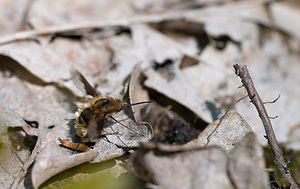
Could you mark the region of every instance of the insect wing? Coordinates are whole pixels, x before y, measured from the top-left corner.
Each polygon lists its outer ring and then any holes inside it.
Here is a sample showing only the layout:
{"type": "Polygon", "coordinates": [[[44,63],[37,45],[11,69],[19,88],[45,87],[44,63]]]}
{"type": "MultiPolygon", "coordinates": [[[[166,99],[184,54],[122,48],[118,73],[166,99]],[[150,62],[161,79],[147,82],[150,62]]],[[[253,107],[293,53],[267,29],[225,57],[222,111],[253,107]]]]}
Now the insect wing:
{"type": "Polygon", "coordinates": [[[81,73],[75,69],[72,69],[71,72],[72,79],[75,86],[81,90],[85,90],[85,93],[88,95],[92,95],[90,96],[94,97],[101,95],[96,91],[94,87],[91,86],[91,85],[81,73]]]}
{"type": "Polygon", "coordinates": [[[89,138],[92,139],[98,138],[104,135],[102,133],[105,123],[106,120],[104,115],[101,115],[97,117],[98,118],[92,119],[90,120],[87,128],[87,133],[89,138]]]}

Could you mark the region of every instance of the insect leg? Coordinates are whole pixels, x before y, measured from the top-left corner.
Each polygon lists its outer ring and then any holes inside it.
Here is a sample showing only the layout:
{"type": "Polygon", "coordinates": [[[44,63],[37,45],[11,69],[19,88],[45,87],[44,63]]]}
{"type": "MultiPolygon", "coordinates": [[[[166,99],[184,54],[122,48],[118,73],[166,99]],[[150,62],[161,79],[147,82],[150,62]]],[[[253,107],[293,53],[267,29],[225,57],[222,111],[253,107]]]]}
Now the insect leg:
{"type": "Polygon", "coordinates": [[[120,122],[110,115],[109,117],[115,121],[116,122],[123,126],[134,133],[139,135],[142,136],[144,135],[142,134],[141,134],[135,131],[127,126],[120,122]]]}
{"type": "Polygon", "coordinates": [[[127,147],[128,149],[128,147],[121,139],[112,127],[111,125],[109,126],[111,130],[112,130],[115,135],[116,133],[116,137],[121,141],[121,143],[125,145],[125,147],[127,147]]]}

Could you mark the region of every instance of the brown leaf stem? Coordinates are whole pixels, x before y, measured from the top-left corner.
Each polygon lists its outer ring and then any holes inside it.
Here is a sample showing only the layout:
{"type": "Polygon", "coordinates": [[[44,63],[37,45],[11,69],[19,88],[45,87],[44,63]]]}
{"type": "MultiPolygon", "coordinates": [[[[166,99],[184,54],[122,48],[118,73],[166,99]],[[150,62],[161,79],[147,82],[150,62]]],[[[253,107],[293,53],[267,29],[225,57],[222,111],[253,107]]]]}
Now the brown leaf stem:
{"type": "Polygon", "coordinates": [[[235,65],[233,66],[235,70],[237,75],[241,78],[241,80],[247,91],[249,97],[256,108],[263,123],[267,136],[268,142],[272,150],[274,156],[275,162],[283,177],[285,181],[289,188],[295,189],[299,189],[299,188],[292,176],[289,170],[282,154],[282,151],[279,146],[273,129],[268,115],[263,103],[258,93],[255,88],[252,80],[246,66],[245,65],[239,66],[240,65],[235,65]]]}

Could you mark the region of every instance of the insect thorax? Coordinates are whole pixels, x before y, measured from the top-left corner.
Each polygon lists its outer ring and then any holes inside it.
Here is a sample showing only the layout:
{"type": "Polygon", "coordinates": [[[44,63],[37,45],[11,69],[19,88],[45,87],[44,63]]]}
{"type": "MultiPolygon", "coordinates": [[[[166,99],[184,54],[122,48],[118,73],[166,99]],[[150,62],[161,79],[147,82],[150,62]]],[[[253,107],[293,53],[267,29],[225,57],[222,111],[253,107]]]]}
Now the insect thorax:
{"type": "Polygon", "coordinates": [[[83,124],[86,128],[89,123],[90,120],[97,117],[97,116],[108,115],[112,114],[112,113],[121,111],[123,107],[122,104],[123,104],[121,100],[115,98],[104,96],[99,96],[92,99],[91,99],[81,107],[80,107],[76,113],[76,123],[79,124],[83,124]]]}

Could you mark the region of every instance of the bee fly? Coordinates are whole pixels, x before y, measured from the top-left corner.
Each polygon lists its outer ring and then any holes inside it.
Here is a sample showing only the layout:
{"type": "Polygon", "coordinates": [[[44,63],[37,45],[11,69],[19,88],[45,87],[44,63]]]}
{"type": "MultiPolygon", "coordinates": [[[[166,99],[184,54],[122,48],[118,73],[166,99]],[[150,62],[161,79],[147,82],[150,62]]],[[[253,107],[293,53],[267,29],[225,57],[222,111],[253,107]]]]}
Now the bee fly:
{"type": "MultiPolygon", "coordinates": [[[[128,107],[145,103],[149,103],[152,101],[147,101],[130,104],[124,101],[119,99],[106,96],[101,96],[89,83],[82,74],[76,70],[71,74],[82,83],[84,87],[86,94],[92,96],[93,98],[87,101],[82,107],[78,108],[76,115],[75,127],[77,135],[80,137],[82,142],[85,143],[89,142],[98,137],[104,136],[101,133],[103,129],[108,117],[135,133],[140,135],[142,135],[118,121],[113,117],[111,115],[112,113],[119,112],[125,107],[128,107]]],[[[76,150],[81,151],[87,151],[92,150],[84,144],[78,143],[74,143],[59,139],[58,139],[63,146],[76,150]]],[[[110,127],[113,132],[122,143],[127,146],[119,137],[111,126],[110,127]]]]}

